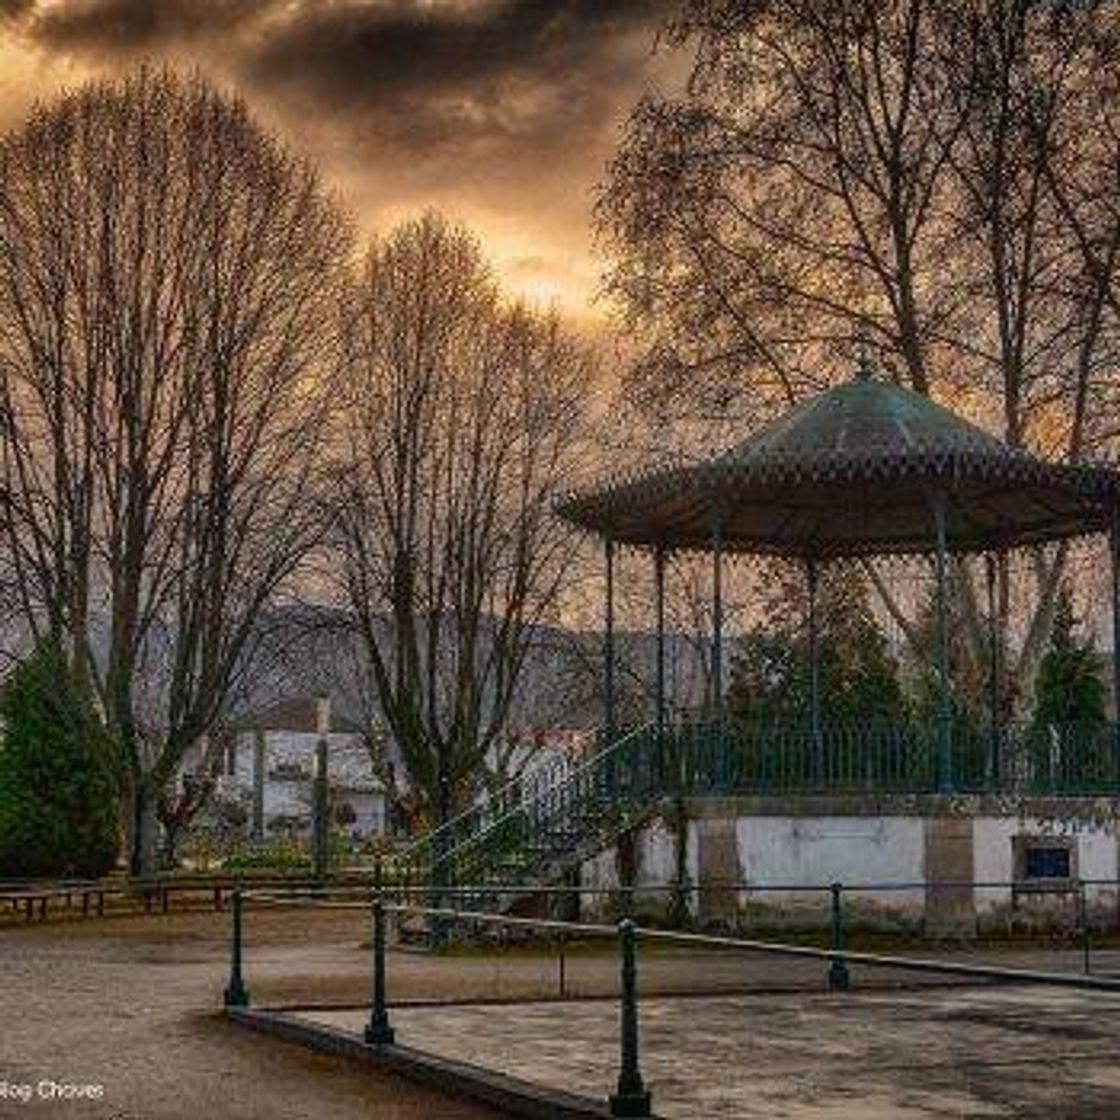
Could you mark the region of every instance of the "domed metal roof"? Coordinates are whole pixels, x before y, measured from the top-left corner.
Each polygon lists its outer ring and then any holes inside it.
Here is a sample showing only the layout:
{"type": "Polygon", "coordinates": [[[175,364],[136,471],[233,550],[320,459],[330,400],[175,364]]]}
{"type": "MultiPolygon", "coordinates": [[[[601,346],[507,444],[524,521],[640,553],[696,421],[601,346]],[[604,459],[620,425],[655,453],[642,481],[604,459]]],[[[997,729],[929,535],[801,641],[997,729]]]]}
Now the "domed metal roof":
{"type": "Polygon", "coordinates": [[[790,467],[801,473],[810,463],[818,473],[832,474],[850,471],[853,463],[898,461],[921,457],[963,456],[1001,461],[1026,457],[1026,453],[1014,450],[994,436],[920,394],[873,377],[865,365],[855,378],[795,407],[724,454],[717,460],[768,473],[790,467]]]}
{"type": "Polygon", "coordinates": [[[856,377],[796,407],[728,451],[706,462],[643,472],[562,500],[557,511],[572,522],[622,543],[678,549],[709,549],[716,529],[726,550],[817,558],[931,551],[935,547],[934,502],[943,498],[947,547],[956,553],[1011,547],[1104,530],[1120,497],[1120,473],[1105,466],[1080,466],[1051,462],[1010,446],[921,394],[878,379],[863,365],[856,377]]]}

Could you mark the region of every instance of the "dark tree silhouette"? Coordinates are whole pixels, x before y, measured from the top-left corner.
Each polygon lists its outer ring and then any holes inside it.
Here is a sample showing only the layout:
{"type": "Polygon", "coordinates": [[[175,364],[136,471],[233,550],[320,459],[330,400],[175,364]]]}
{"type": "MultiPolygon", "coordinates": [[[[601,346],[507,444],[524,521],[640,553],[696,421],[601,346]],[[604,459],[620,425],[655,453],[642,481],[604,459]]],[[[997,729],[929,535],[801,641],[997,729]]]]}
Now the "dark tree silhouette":
{"type": "Polygon", "coordinates": [[[107,739],[60,650],[46,642],[15,668],[0,695],[0,714],[5,724],[0,746],[0,875],[7,877],[47,876],[92,877],[103,875],[114,866],[119,840],[119,822],[107,739]]]}
{"type": "Polygon", "coordinates": [[[154,869],[156,800],[188,747],[210,727],[247,656],[255,622],[321,530],[321,505],[312,500],[339,277],[349,249],[349,229],[309,166],[260,129],[242,104],[197,79],[144,70],[117,83],[91,83],[41,109],[0,143],[0,525],[6,585],[27,630],[62,647],[120,751],[116,771],[129,809],[132,869],[145,874],[154,869]]]}
{"type": "Polygon", "coordinates": [[[404,763],[394,773],[424,817],[442,821],[494,771],[506,771],[518,761],[502,753],[503,735],[535,623],[558,618],[560,590],[570,572],[576,534],[552,514],[551,505],[578,465],[592,371],[589,355],[565,335],[553,317],[503,304],[472,236],[431,213],[372,246],[347,327],[345,389],[339,398],[344,436],[335,502],[339,571],[371,665],[378,703],[404,763]]]}

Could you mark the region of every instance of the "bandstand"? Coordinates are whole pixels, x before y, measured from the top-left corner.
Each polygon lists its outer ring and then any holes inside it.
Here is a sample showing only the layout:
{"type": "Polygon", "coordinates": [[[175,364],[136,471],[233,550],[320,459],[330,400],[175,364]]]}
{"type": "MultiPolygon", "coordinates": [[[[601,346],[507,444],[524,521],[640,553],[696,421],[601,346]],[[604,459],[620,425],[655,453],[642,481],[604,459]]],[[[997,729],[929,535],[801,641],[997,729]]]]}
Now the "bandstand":
{"type": "MultiPolygon", "coordinates": [[[[1066,876],[1092,867],[1116,879],[1118,850],[1112,818],[1120,788],[1120,737],[1116,724],[1040,731],[1001,719],[999,649],[992,622],[987,717],[982,727],[963,719],[953,694],[948,613],[952,564],[960,557],[984,557],[991,620],[996,566],[1010,551],[1101,533],[1109,540],[1112,629],[1120,634],[1120,473],[1108,466],[1052,462],[1014,448],[918,393],[881,379],[863,362],[852,379],[796,407],[725,453],[704,461],[650,468],[564,498],[560,515],[603,539],[605,558],[604,680],[606,741],[618,740],[615,598],[618,549],[637,549],[651,556],[656,620],[655,733],[663,755],[672,754],[673,782],[693,805],[691,879],[855,876],[866,867],[892,877],[975,879],[982,870],[1018,877],[1040,818],[1093,819],[1093,837],[1075,845],[1066,876]],[[885,556],[927,557],[932,567],[937,705],[933,717],[892,724],[841,725],[821,709],[817,593],[821,572],[832,563],[885,556]],[[775,556],[799,565],[807,582],[810,718],[792,725],[746,726],[724,712],[724,566],[728,556],[775,556]],[[710,555],[714,720],[671,727],[668,715],[665,572],[675,553],[710,555]],[[858,820],[899,858],[836,843],[836,822],[858,820]],[[791,844],[809,850],[808,833],[821,841],[800,863],[789,854],[791,844]],[[703,852],[705,830],[720,854],[703,852]]],[[[1120,697],[1120,659],[1112,658],[1113,697],[1120,697]]]]}

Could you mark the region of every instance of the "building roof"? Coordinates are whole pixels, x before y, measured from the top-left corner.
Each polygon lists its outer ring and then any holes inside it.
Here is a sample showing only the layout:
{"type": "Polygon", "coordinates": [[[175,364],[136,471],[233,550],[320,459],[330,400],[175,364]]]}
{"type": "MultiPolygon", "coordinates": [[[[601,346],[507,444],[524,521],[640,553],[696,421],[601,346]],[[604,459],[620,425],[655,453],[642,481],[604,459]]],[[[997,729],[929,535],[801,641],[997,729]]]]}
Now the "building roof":
{"type": "MultiPolygon", "coordinates": [[[[256,712],[247,713],[236,722],[237,730],[248,730],[281,731],[311,733],[317,732],[317,697],[313,696],[284,698],[256,712]]],[[[329,731],[333,733],[356,733],[360,730],[355,723],[339,713],[337,705],[332,704],[329,731]]]]}
{"type": "Polygon", "coordinates": [[[865,365],[854,378],[801,404],[724,453],[703,462],[647,470],[565,498],[557,510],[569,520],[621,543],[672,549],[710,549],[717,526],[725,550],[814,558],[931,551],[935,546],[933,496],[943,495],[946,509],[946,543],[950,551],[967,552],[1024,545],[1104,530],[1120,497],[1120,473],[1110,467],[1054,463],[1011,446],[919,393],[873,377],[865,365]]]}

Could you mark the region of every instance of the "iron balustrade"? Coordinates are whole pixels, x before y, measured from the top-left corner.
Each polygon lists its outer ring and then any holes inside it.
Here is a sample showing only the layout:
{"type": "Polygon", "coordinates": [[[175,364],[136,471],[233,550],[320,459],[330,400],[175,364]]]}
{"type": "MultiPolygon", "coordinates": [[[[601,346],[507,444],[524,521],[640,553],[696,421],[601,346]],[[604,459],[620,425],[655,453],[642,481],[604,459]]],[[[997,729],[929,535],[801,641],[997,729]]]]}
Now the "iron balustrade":
{"type": "Polygon", "coordinates": [[[445,886],[461,882],[542,882],[592,856],[665,803],[664,798],[726,795],[992,793],[1045,796],[1120,795],[1120,728],[1114,723],[1071,725],[1007,725],[995,729],[957,717],[948,727],[936,720],[791,721],[787,722],[731,720],[640,726],[578,764],[570,758],[553,759],[508,784],[386,861],[387,883],[445,886]]]}
{"type": "Polygon", "coordinates": [[[950,789],[961,792],[1011,792],[1032,795],[1120,795],[1120,728],[1114,723],[1067,725],[1007,725],[996,729],[957,718],[949,729],[949,759],[942,757],[944,729],[936,722],[872,720],[824,722],[815,727],[809,722],[731,721],[683,724],[671,730],[664,749],[678,753],[686,794],[887,793],[930,793],[950,789]],[[950,774],[941,772],[947,760],[950,774]]]}
{"type": "Polygon", "coordinates": [[[564,781],[574,764],[569,757],[554,757],[546,760],[527,772],[486,793],[477,803],[414,841],[401,852],[384,860],[384,869],[390,877],[398,881],[426,882],[431,880],[433,872],[453,852],[490,830],[492,826],[525,801],[564,781]]]}
{"type": "Polygon", "coordinates": [[[542,767],[504,789],[502,797],[467,811],[410,847],[399,860],[387,864],[388,881],[445,885],[469,879],[480,882],[495,878],[513,881],[538,872],[543,861],[564,859],[567,853],[600,845],[631,823],[636,814],[647,812],[665,784],[663,740],[651,726],[631,732],[578,765],[566,759],[542,767]]]}

